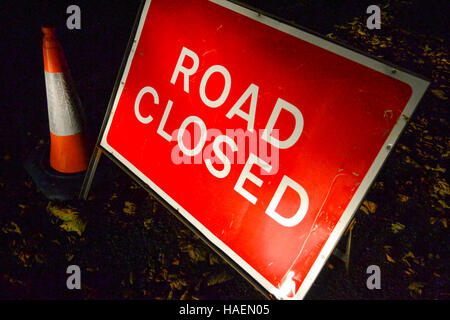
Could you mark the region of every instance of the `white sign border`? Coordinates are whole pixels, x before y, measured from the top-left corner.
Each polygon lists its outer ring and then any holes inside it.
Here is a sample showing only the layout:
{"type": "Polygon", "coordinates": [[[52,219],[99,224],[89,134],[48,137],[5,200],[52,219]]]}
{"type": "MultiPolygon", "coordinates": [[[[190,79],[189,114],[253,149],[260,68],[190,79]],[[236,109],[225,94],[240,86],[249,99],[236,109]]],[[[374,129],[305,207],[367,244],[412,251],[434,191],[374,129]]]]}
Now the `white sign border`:
{"type": "MultiPolygon", "coordinates": [[[[412,74],[397,69],[379,61],[315,35],[263,15],[259,13],[225,0],[209,0],[209,1],[242,15],[317,46],[408,84],[412,90],[412,94],[401,115],[351,200],[329,237],[316,260],[309,271],[293,299],[303,299],[306,294],[344,232],[387,157],[430,83],[412,74]]],[[[141,15],[133,43],[128,57],[105,129],[102,133],[100,145],[153,190],[174,209],[178,212],[213,244],[222,251],[260,284],[268,292],[279,298],[279,290],[230,248],[205,227],[186,210],[132,164],[108,144],[106,139],[116,109],[123,90],[148,12],[152,0],[146,0],[141,15]]]]}

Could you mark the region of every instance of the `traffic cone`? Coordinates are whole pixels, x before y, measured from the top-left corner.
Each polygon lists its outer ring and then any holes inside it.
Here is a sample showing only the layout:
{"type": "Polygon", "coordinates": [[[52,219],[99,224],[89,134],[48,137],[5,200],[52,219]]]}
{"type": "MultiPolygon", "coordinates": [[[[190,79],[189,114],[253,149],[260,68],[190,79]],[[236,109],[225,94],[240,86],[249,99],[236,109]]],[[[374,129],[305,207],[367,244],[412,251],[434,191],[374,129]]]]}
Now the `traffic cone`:
{"type": "Polygon", "coordinates": [[[82,113],[80,100],[75,90],[70,72],[60,43],[56,36],[55,28],[46,27],[42,27],[43,36],[43,52],[47,101],[49,121],[50,137],[50,166],[55,170],[62,173],[75,173],[84,171],[88,168],[89,158],[84,131],[84,118],[82,113]]]}
{"type": "Polygon", "coordinates": [[[80,100],[75,90],[70,72],[60,43],[56,36],[55,28],[42,27],[43,37],[43,52],[46,90],[50,135],[50,149],[39,146],[31,151],[24,162],[24,167],[42,193],[50,200],[69,200],[77,197],[82,185],[84,174],[89,162],[89,155],[85,130],[85,121],[80,100]]]}

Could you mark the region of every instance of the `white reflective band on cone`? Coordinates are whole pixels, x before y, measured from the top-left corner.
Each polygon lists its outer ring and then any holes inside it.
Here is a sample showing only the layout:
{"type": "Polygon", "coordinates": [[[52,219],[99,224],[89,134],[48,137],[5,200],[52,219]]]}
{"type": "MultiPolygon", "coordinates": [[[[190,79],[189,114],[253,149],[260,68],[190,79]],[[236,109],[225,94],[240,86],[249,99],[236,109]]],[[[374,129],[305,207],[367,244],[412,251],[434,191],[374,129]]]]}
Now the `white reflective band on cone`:
{"type": "Polygon", "coordinates": [[[76,134],[82,132],[82,124],[80,114],[78,110],[79,106],[79,102],[78,98],[74,92],[72,84],[67,79],[68,75],[61,73],[53,73],[45,72],[45,79],[48,108],[49,122],[49,127],[52,134],[59,136],[67,136],[76,134]]]}

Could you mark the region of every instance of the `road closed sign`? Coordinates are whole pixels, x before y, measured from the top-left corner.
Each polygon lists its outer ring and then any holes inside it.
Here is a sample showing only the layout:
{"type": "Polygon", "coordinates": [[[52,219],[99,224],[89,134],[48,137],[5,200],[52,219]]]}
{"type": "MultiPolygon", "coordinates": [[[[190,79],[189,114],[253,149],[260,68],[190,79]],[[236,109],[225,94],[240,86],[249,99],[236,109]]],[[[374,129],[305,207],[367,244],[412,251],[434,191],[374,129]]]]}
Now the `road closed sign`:
{"type": "Polygon", "coordinates": [[[373,180],[426,89],[428,82],[418,77],[304,31],[229,2],[220,0],[151,0],[143,5],[105,121],[98,146],[135,178],[150,189],[178,215],[253,282],[268,293],[279,299],[300,299],[304,297],[343,233],[373,180]]]}

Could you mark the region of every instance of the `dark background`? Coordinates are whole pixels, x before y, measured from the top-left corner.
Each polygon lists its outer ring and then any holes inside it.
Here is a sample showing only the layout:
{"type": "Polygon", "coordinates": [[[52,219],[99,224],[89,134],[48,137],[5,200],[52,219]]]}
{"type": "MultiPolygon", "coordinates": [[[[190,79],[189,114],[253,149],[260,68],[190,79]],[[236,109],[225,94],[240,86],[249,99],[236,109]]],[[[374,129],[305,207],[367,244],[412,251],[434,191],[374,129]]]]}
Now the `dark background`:
{"type": "MultiPolygon", "coordinates": [[[[85,108],[92,137],[96,137],[103,119],[139,5],[138,1],[3,1],[0,5],[1,65],[2,74],[0,126],[1,177],[0,184],[0,225],[4,229],[12,220],[21,227],[21,235],[5,231],[0,234],[0,299],[79,298],[88,299],[121,298],[179,298],[183,292],[168,286],[169,280],[149,279],[148,270],[154,270],[155,274],[163,273],[166,262],[160,260],[160,253],[180,258],[180,267],[168,271],[186,280],[190,298],[211,299],[262,299],[261,295],[223,261],[208,267],[208,262],[191,260],[180,247],[180,237],[208,256],[215,255],[127,177],[123,175],[96,194],[96,199],[82,206],[89,223],[82,238],[62,232],[46,211],[48,202],[30,181],[21,163],[35,146],[48,143],[48,124],[42,54],[42,25],[56,25],[81,101],[85,108]],[[87,288],[78,293],[65,290],[65,267],[69,264],[68,253],[76,264],[89,271],[87,288]],[[81,7],[81,30],[67,30],[66,25],[66,7],[75,3],[81,7]],[[126,200],[137,204],[136,216],[128,218],[121,211],[126,200]],[[153,218],[156,226],[150,230],[142,229],[142,221],[149,219],[152,212],[159,215],[153,218]],[[232,279],[210,285],[205,284],[216,273],[232,279]],[[33,261],[37,253],[48,257],[45,263],[33,261]],[[58,240],[60,246],[52,247],[53,240],[58,240]]],[[[243,3],[291,23],[297,24],[422,75],[430,79],[431,85],[408,127],[366,198],[377,205],[376,213],[357,212],[350,273],[346,273],[342,263],[332,257],[306,298],[315,299],[448,299],[448,259],[447,205],[448,195],[445,175],[448,168],[448,48],[448,0],[379,1],[324,0],[272,1],[248,0],[243,3]],[[388,19],[381,30],[360,29],[367,35],[361,37],[349,23],[356,20],[365,24],[366,9],[369,4],[378,4],[388,19]],[[382,272],[382,291],[369,291],[365,286],[365,268],[371,264],[380,265],[382,272]],[[373,43],[373,34],[381,39],[392,38],[386,48],[373,43]],[[393,234],[391,225],[398,222],[407,227],[403,231],[393,234]],[[400,194],[409,197],[406,202],[398,201],[400,194]]],[[[102,164],[119,171],[105,160],[102,164]]]]}

